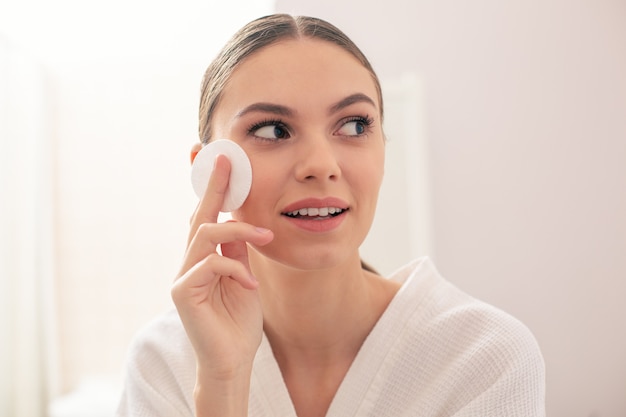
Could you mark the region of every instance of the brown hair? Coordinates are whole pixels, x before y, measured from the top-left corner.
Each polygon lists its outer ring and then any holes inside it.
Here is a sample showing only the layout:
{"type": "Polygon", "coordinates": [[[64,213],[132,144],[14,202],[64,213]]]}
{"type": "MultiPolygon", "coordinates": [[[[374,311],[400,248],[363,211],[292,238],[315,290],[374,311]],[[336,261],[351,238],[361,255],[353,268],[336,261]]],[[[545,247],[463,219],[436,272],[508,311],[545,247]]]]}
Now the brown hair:
{"type": "Polygon", "coordinates": [[[211,127],[212,115],[220,101],[224,89],[232,73],[246,58],[263,48],[283,40],[300,38],[304,37],[326,41],[339,46],[352,55],[369,71],[377,89],[381,120],[383,115],[382,93],[379,80],[369,61],[358,47],[341,31],[330,23],[317,18],[301,16],[295,17],[285,14],[274,14],[254,20],[243,27],[234,35],[208,67],[203,77],[199,113],[199,135],[201,142],[206,144],[211,140],[212,132],[211,127]]]}
{"type": "MultiPolygon", "coordinates": [[[[378,94],[381,122],[383,115],[383,100],[380,82],[369,61],[358,47],[341,31],[330,23],[317,18],[302,16],[295,17],[285,14],[274,14],[254,20],[243,27],[234,35],[208,67],[203,77],[199,113],[199,135],[201,142],[205,144],[210,142],[212,134],[211,127],[212,115],[219,103],[224,89],[233,71],[249,56],[265,47],[283,40],[304,38],[302,37],[326,41],[339,46],[356,58],[370,73],[378,94]]],[[[378,272],[362,260],[361,267],[365,270],[375,273],[378,272]]]]}

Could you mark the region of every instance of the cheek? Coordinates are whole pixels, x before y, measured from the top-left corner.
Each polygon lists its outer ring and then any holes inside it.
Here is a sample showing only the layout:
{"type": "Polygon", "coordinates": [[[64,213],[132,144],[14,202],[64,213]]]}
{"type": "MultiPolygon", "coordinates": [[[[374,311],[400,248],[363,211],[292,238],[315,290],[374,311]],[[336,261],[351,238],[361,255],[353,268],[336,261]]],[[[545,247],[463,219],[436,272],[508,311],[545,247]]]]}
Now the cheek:
{"type": "Polygon", "coordinates": [[[272,208],[277,196],[276,190],[282,187],[277,167],[273,168],[256,163],[252,160],[252,184],[249,195],[240,209],[233,213],[233,218],[242,221],[252,223],[260,221],[263,214],[268,212],[268,208],[272,208]]]}
{"type": "Polygon", "coordinates": [[[371,172],[369,176],[369,180],[365,186],[368,187],[371,193],[374,194],[376,200],[377,200],[380,190],[382,184],[383,176],[383,169],[376,169],[371,172]]]}
{"type": "Polygon", "coordinates": [[[377,179],[379,186],[382,182],[382,179],[384,174],[385,160],[385,156],[384,149],[383,147],[383,151],[377,154],[372,163],[373,177],[377,179]]]}
{"type": "Polygon", "coordinates": [[[252,183],[250,195],[256,200],[261,199],[269,194],[274,193],[275,189],[282,187],[282,180],[285,176],[281,169],[281,165],[268,159],[269,160],[256,160],[252,159],[251,163],[252,167],[252,183]]]}
{"type": "Polygon", "coordinates": [[[359,159],[352,173],[352,177],[359,182],[360,187],[370,190],[375,189],[377,194],[382,183],[384,172],[384,166],[385,160],[384,155],[384,151],[374,152],[368,155],[362,155],[359,159]]]}

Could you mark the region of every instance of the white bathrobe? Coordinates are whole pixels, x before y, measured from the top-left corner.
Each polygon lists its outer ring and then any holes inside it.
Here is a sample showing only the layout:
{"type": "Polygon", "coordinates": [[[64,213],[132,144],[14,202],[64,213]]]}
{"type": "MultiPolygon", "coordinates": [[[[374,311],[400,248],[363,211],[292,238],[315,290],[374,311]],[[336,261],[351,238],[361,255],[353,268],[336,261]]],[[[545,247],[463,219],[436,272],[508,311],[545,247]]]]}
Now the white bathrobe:
{"type": "MultiPolygon", "coordinates": [[[[326,417],[398,417],[402,416],[507,417],[545,417],[545,379],[543,358],[534,337],[524,325],[509,315],[462,292],[440,276],[428,258],[421,258],[402,268],[390,278],[404,283],[364,343],[331,403],[326,417]]],[[[125,386],[117,416],[122,417],[163,417],[194,416],[195,356],[176,311],[171,311],[147,325],[135,338],[129,353],[125,386]]],[[[249,407],[249,417],[297,417],[280,370],[265,336],[256,355],[252,374],[249,407]]]]}

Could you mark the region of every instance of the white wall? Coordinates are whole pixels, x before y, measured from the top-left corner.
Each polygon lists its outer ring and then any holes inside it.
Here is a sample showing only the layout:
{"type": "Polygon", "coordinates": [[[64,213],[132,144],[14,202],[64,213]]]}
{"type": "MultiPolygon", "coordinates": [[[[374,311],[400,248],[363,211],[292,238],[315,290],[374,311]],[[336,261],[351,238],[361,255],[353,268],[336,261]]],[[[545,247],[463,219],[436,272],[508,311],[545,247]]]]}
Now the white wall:
{"type": "MultiPolygon", "coordinates": [[[[626,5],[622,0],[524,1],[390,1],[278,0],[277,10],[324,16],[342,28],[362,46],[384,79],[394,79],[407,71],[416,71],[423,81],[432,183],[434,256],[441,271],[462,288],[520,317],[536,334],[548,363],[548,414],[555,417],[626,416],[626,333],[623,329],[626,306],[620,300],[626,292],[626,95],[626,5]]],[[[187,149],[196,139],[196,108],[200,75],[214,53],[239,25],[271,9],[270,1],[180,1],[167,4],[145,1],[26,0],[0,3],[0,30],[35,56],[48,68],[57,162],[57,266],[62,392],[72,389],[86,375],[119,373],[129,338],[143,322],[169,305],[169,285],[183,251],[188,219],[195,201],[188,183],[187,149]]]]}
{"type": "Polygon", "coordinates": [[[61,364],[65,389],[75,387],[84,375],[98,375],[119,372],[130,338],[139,326],[170,305],[168,288],[175,274],[184,249],[187,221],[193,208],[193,199],[187,186],[189,165],[187,150],[195,139],[194,113],[197,100],[197,81],[202,72],[191,63],[147,62],[80,64],[55,73],[56,151],[58,182],[58,289],[61,364]]]}
{"type": "Polygon", "coordinates": [[[189,180],[189,150],[197,138],[197,110],[201,77],[208,63],[234,31],[249,20],[271,11],[271,1],[238,0],[229,2],[188,0],[174,2],[77,0],[26,0],[0,4],[0,30],[18,47],[35,57],[47,71],[54,151],[50,156],[55,163],[56,233],[56,295],[58,307],[60,394],[69,392],[87,377],[109,377],[119,382],[126,350],[131,337],[141,325],[171,305],[169,289],[183,255],[190,216],[196,203],[189,180]]]}
{"type": "Polygon", "coordinates": [[[18,417],[42,416],[55,383],[56,310],[54,297],[53,192],[51,145],[47,113],[45,81],[41,67],[31,57],[12,47],[0,33],[0,370],[0,415],[18,417]]]}
{"type": "Polygon", "coordinates": [[[392,0],[388,1],[277,0],[277,11],[320,16],[338,25],[362,47],[383,79],[395,78],[406,71],[414,71],[423,78],[427,131],[430,147],[434,252],[436,263],[445,276],[469,292],[508,311],[522,319],[537,336],[547,363],[547,408],[551,417],[616,417],[626,415],[626,303],[622,302],[626,289],[626,75],[626,3],[619,0],[563,0],[457,1],[392,0]]]}

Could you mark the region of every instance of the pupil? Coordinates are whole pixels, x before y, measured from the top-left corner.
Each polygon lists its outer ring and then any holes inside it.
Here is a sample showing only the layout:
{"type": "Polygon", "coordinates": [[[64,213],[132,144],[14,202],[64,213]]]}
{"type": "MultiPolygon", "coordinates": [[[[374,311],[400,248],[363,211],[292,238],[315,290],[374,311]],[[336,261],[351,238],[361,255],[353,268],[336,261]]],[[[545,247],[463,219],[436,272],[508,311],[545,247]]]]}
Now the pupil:
{"type": "Polygon", "coordinates": [[[277,138],[281,138],[284,137],[285,132],[284,131],[281,127],[277,126],[275,126],[274,129],[274,134],[277,138]]]}
{"type": "Polygon", "coordinates": [[[357,134],[361,134],[364,133],[365,128],[362,122],[357,122],[355,125],[356,132],[357,134]]]}

